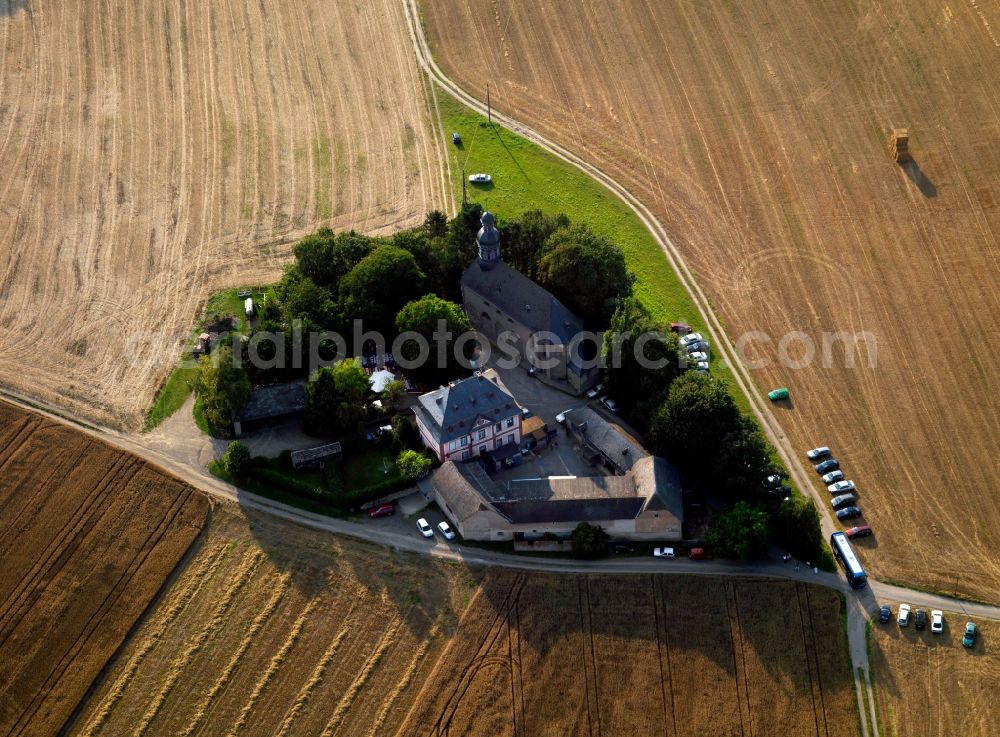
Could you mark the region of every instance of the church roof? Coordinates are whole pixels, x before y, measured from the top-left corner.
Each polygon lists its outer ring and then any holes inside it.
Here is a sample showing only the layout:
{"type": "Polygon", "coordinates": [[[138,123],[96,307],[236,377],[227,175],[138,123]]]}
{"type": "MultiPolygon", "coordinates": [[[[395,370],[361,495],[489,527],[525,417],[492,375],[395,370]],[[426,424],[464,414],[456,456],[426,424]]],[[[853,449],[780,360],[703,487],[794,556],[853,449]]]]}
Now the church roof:
{"type": "Polygon", "coordinates": [[[535,332],[550,331],[559,337],[563,344],[568,344],[572,337],[583,330],[583,321],[544,288],[519,272],[501,262],[486,271],[476,262],[464,271],[461,281],[463,288],[471,289],[496,306],[501,312],[535,332]]]}

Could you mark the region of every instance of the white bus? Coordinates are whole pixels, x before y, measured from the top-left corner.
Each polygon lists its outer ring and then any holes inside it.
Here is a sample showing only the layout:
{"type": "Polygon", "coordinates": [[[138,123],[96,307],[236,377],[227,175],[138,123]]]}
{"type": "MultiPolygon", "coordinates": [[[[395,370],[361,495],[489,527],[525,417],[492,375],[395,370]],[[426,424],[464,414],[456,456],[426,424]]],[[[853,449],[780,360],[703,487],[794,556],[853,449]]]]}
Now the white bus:
{"type": "Polygon", "coordinates": [[[850,585],[857,589],[863,588],[867,582],[867,576],[856,555],[846,535],[842,532],[836,532],[831,535],[830,543],[835,556],[841,564],[850,585]]]}

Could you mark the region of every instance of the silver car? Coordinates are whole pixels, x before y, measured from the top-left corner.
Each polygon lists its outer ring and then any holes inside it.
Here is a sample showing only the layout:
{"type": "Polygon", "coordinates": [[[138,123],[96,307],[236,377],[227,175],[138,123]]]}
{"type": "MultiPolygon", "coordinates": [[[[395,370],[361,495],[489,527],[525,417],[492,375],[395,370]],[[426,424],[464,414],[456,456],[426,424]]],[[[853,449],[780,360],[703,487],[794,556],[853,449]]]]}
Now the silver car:
{"type": "Polygon", "coordinates": [[[831,501],[831,503],[834,509],[849,504],[856,502],[856,498],[854,494],[848,493],[834,497],[831,501]]]}
{"type": "Polygon", "coordinates": [[[855,485],[853,481],[849,480],[844,480],[830,485],[827,487],[829,492],[834,494],[841,493],[851,492],[855,490],[855,485]]]}
{"type": "Polygon", "coordinates": [[[679,341],[681,345],[685,347],[693,343],[699,342],[703,341],[703,337],[698,333],[689,333],[689,334],[682,336],[679,341]]]}
{"type": "Polygon", "coordinates": [[[688,358],[696,363],[708,361],[708,356],[705,352],[697,351],[689,354],[688,358]]]}
{"type": "Polygon", "coordinates": [[[830,448],[825,446],[820,446],[807,451],[806,455],[808,459],[814,461],[829,455],[831,454],[830,448]]]}
{"type": "Polygon", "coordinates": [[[822,482],[829,485],[843,480],[844,480],[844,473],[840,470],[836,470],[826,474],[822,476],[822,482]]]}

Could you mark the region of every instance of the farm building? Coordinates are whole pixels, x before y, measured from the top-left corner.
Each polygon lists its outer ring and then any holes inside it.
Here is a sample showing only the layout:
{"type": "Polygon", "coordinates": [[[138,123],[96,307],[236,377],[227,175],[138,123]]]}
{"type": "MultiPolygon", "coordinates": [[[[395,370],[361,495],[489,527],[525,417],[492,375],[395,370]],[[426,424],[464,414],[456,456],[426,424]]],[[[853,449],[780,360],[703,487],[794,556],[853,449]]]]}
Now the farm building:
{"type": "Polygon", "coordinates": [[[477,329],[496,344],[501,334],[508,333],[515,337],[519,349],[530,363],[551,362],[552,366],[538,369],[539,374],[556,386],[577,395],[597,382],[599,375],[598,367],[584,368],[579,356],[569,350],[573,338],[583,331],[583,321],[544,288],[503,262],[500,255],[499,236],[494,217],[490,212],[485,212],[481,219],[482,226],[477,235],[478,258],[463,274],[461,281],[464,308],[470,320],[477,329]]]}
{"type": "Polygon", "coordinates": [[[294,469],[299,470],[324,467],[327,462],[338,459],[342,456],[342,448],[339,441],[323,445],[291,452],[291,462],[294,469]]]}
{"type": "Polygon", "coordinates": [[[302,380],[256,389],[252,391],[246,405],[234,413],[233,422],[234,437],[240,437],[245,433],[268,424],[300,417],[306,406],[306,382],[302,380]]]}
{"type": "Polygon", "coordinates": [[[600,414],[589,408],[584,407],[567,414],[566,430],[580,442],[582,451],[589,461],[601,464],[611,472],[620,475],[625,474],[632,469],[636,462],[649,455],[636,440],[626,435],[620,427],[605,420],[600,414]]]}
{"type": "Polygon", "coordinates": [[[460,534],[466,539],[485,540],[537,539],[547,533],[567,537],[580,521],[599,525],[614,537],[639,540],[680,541],[682,534],[683,507],[678,473],[665,459],[645,455],[623,476],[602,476],[498,481],[490,478],[478,463],[446,463],[431,476],[430,483],[436,501],[460,534]]]}

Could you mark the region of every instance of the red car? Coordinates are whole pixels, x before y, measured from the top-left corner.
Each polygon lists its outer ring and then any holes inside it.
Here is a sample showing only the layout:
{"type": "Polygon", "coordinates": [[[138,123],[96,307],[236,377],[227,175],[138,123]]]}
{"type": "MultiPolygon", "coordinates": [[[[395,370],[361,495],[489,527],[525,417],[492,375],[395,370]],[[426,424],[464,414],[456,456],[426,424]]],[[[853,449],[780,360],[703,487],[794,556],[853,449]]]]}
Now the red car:
{"type": "Polygon", "coordinates": [[[692,328],[688,325],[683,323],[673,322],[670,325],[670,329],[671,331],[680,335],[684,335],[688,334],[692,332],[692,328]]]}
{"type": "Polygon", "coordinates": [[[373,519],[390,516],[394,515],[394,506],[391,504],[383,504],[368,510],[369,517],[373,519]]]}
{"type": "Polygon", "coordinates": [[[873,532],[869,525],[861,525],[859,526],[851,527],[845,531],[845,535],[850,539],[873,535],[873,532]]]}
{"type": "Polygon", "coordinates": [[[706,552],[704,548],[692,548],[689,553],[689,559],[694,560],[711,560],[712,556],[706,552]]]}

